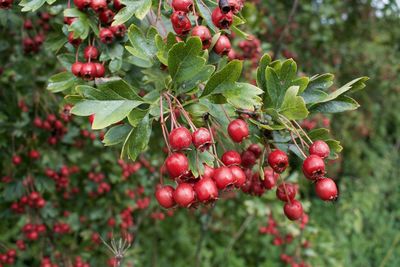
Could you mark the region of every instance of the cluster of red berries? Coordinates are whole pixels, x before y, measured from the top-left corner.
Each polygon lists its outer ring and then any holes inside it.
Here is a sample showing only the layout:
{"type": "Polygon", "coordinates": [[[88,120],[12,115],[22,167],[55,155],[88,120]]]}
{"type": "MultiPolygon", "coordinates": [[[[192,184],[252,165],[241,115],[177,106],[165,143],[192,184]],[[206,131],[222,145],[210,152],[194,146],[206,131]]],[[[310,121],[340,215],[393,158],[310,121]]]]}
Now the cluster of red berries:
{"type": "Polygon", "coordinates": [[[70,181],[70,176],[79,172],[80,171],[78,166],[70,166],[63,165],[58,171],[47,168],[45,171],[45,175],[50,178],[54,180],[56,184],[56,189],[59,191],[63,189],[67,189],[69,185],[70,181]]]}
{"type": "Polygon", "coordinates": [[[88,61],[86,62],[81,62],[77,61],[71,65],[71,71],[75,76],[80,77],[87,80],[92,80],[96,78],[104,77],[105,73],[105,69],[104,65],[98,62],[92,62],[92,60],[96,60],[99,56],[99,52],[97,48],[92,45],[88,45],[84,50],[84,58],[88,61]]]}
{"type": "Polygon", "coordinates": [[[41,263],[40,267],[60,267],[56,264],[54,262],[53,264],[50,258],[48,257],[44,257],[41,262],[41,263]]]}
{"type": "MultiPolygon", "coordinates": [[[[33,149],[29,151],[27,155],[28,157],[29,158],[33,160],[38,160],[40,157],[41,156],[39,151],[34,149],[33,149]]],[[[18,165],[19,165],[23,162],[23,158],[19,155],[13,155],[12,158],[12,163],[17,166],[18,165]]]]}
{"type": "Polygon", "coordinates": [[[22,231],[27,239],[33,241],[37,240],[39,238],[40,234],[42,234],[46,232],[46,226],[43,224],[36,224],[28,223],[23,226],[22,231]]]}
{"type": "Polygon", "coordinates": [[[330,128],[330,120],[328,117],[319,114],[309,119],[306,119],[301,122],[301,127],[309,131],[314,129],[319,125],[320,125],[326,128],[330,128]]]}
{"type": "Polygon", "coordinates": [[[16,255],[16,250],[12,249],[9,249],[3,254],[0,253],[0,267],[3,265],[1,264],[8,265],[13,265],[15,261],[16,255]]]}
{"type": "Polygon", "coordinates": [[[231,60],[235,59],[246,60],[251,60],[253,64],[254,67],[256,67],[260,58],[261,54],[261,41],[257,38],[254,36],[250,36],[248,39],[240,41],[238,45],[239,48],[241,52],[239,53],[232,49],[231,50],[228,54],[229,59],[231,60]]]}
{"type": "Polygon", "coordinates": [[[69,233],[71,229],[69,224],[67,223],[62,222],[58,222],[53,225],[53,232],[57,234],[67,234],[69,233]]]}
{"type": "Polygon", "coordinates": [[[39,209],[44,207],[46,203],[45,199],[37,192],[31,192],[28,196],[24,196],[17,202],[13,202],[11,206],[11,210],[16,213],[20,213],[21,214],[25,212],[25,208],[27,205],[33,208],[39,209]]]}
{"type": "Polygon", "coordinates": [[[83,260],[80,256],[76,256],[78,257],[75,257],[75,262],[74,262],[72,267],[90,267],[90,264],[83,261],[83,260]]]}
{"type": "Polygon", "coordinates": [[[124,160],[120,159],[118,159],[118,165],[121,167],[122,171],[122,175],[124,178],[128,178],[129,177],[138,171],[142,166],[143,165],[139,162],[125,162],[124,160]]]}
{"type": "Polygon", "coordinates": [[[48,137],[47,142],[51,145],[56,145],[63,137],[68,131],[67,127],[64,124],[62,120],[58,119],[56,115],[54,114],[49,114],[45,120],[41,119],[40,117],[36,117],[33,122],[34,126],[40,129],[46,130],[52,134],[48,137]]]}
{"type": "Polygon", "coordinates": [[[26,54],[39,52],[42,45],[45,40],[45,34],[50,28],[49,19],[50,21],[51,15],[46,12],[38,13],[39,19],[33,22],[31,19],[26,19],[23,24],[23,27],[26,33],[27,37],[23,38],[22,42],[24,51],[26,54]],[[34,25],[39,25],[40,30],[38,34],[36,30],[35,31],[34,25]]]}

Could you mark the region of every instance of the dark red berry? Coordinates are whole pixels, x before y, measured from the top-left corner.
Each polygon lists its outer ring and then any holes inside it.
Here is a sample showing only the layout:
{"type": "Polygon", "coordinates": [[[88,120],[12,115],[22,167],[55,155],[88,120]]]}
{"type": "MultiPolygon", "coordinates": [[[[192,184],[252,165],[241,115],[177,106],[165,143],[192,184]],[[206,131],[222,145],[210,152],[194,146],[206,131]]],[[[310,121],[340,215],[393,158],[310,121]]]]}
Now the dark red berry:
{"type": "Polygon", "coordinates": [[[29,30],[33,28],[33,25],[31,20],[30,19],[26,19],[23,24],[24,29],[29,30]]]}
{"type": "Polygon", "coordinates": [[[226,152],[222,155],[221,159],[224,164],[228,166],[233,165],[240,165],[241,163],[241,157],[239,153],[233,150],[231,150],[226,152]]]}
{"type": "Polygon", "coordinates": [[[99,14],[99,18],[100,22],[106,25],[111,24],[114,18],[115,14],[112,10],[108,9],[105,10],[99,14]]]}
{"type": "Polygon", "coordinates": [[[107,9],[107,1],[105,0],[91,0],[90,7],[96,12],[101,12],[107,9]]]}
{"type": "Polygon", "coordinates": [[[115,37],[113,33],[110,29],[106,28],[102,28],[99,33],[100,40],[101,42],[106,44],[110,44],[114,41],[114,37],[115,37]]]}
{"type": "Polygon", "coordinates": [[[159,204],[163,207],[168,209],[169,208],[173,207],[175,204],[174,198],[173,197],[174,191],[175,191],[173,187],[168,185],[169,186],[164,186],[157,188],[156,193],[155,191],[155,196],[159,204]]]}
{"type": "Polygon", "coordinates": [[[8,9],[12,7],[13,1],[14,0],[0,0],[0,9],[8,9]]]}
{"type": "Polygon", "coordinates": [[[96,69],[96,77],[101,78],[99,77],[104,77],[105,73],[105,68],[103,64],[96,62],[95,64],[94,62],[96,69]]]}
{"type": "Polygon", "coordinates": [[[187,158],[184,154],[180,153],[173,153],[166,159],[165,164],[167,170],[169,174],[172,178],[176,178],[181,176],[187,173],[189,168],[189,163],[187,158]]]}
{"type": "Polygon", "coordinates": [[[212,38],[211,34],[209,30],[206,26],[200,25],[199,26],[195,26],[192,30],[192,36],[197,36],[201,39],[203,47],[203,49],[207,49],[210,47],[212,38]]]}
{"type": "Polygon", "coordinates": [[[205,164],[204,165],[204,172],[202,176],[204,178],[212,178],[214,174],[214,168],[211,167],[205,164]]]}
{"type": "Polygon", "coordinates": [[[310,155],[304,160],[302,168],[303,172],[307,179],[314,180],[321,178],[325,175],[325,164],[322,158],[318,156],[314,155],[310,155]]]}
{"type": "Polygon", "coordinates": [[[249,130],[248,126],[246,122],[240,119],[236,119],[232,121],[231,121],[228,126],[228,133],[231,138],[234,142],[239,143],[243,141],[243,139],[247,138],[249,134],[249,130]]]}
{"type": "Polygon", "coordinates": [[[236,184],[235,183],[236,181],[234,176],[233,175],[231,169],[228,167],[224,166],[216,169],[215,169],[213,178],[216,183],[218,189],[222,190],[226,188],[230,185],[236,184]]]}
{"type": "Polygon", "coordinates": [[[73,33],[74,32],[70,32],[68,36],[68,42],[74,46],[75,46],[75,47],[80,45],[82,41],[80,38],[74,38],[73,33]]]}
{"type": "Polygon", "coordinates": [[[289,163],[287,154],[284,152],[278,149],[275,150],[269,154],[268,158],[268,162],[270,166],[274,171],[278,173],[282,173],[287,168],[289,163]]]}
{"type": "Polygon", "coordinates": [[[303,214],[303,209],[302,205],[299,201],[295,200],[288,202],[284,205],[284,212],[288,219],[293,220],[297,220],[301,218],[303,214]]]}
{"type": "Polygon", "coordinates": [[[121,38],[125,36],[126,30],[126,26],[123,24],[119,24],[121,25],[111,26],[110,28],[114,35],[117,37],[121,38]]]}
{"type": "Polygon", "coordinates": [[[193,0],[172,0],[172,6],[175,11],[181,11],[187,13],[191,11],[193,6],[193,0]]]}
{"type": "Polygon", "coordinates": [[[124,7],[124,5],[119,1],[121,0],[114,0],[113,2],[113,6],[116,11],[118,11],[124,7]]]}
{"type": "Polygon", "coordinates": [[[214,25],[220,29],[225,29],[229,28],[232,24],[233,20],[233,12],[223,13],[219,7],[218,7],[214,9],[212,13],[212,20],[214,25]]]}
{"type": "Polygon", "coordinates": [[[192,136],[190,132],[187,128],[183,127],[178,127],[171,131],[168,138],[169,140],[170,146],[175,150],[180,150],[184,149],[189,148],[192,142],[192,136]]]}
{"type": "Polygon", "coordinates": [[[234,184],[236,188],[241,188],[246,182],[246,175],[242,169],[238,166],[232,165],[234,166],[230,166],[229,168],[231,171],[235,181],[235,184],[234,184]]]}
{"type": "Polygon", "coordinates": [[[75,0],[73,1],[76,7],[81,10],[90,6],[91,2],[91,0],[75,0]]]}
{"type": "Polygon", "coordinates": [[[267,167],[265,168],[264,169],[264,179],[262,182],[265,188],[269,190],[273,188],[276,184],[277,181],[279,177],[279,174],[273,171],[271,167],[267,167]]]}
{"type": "Polygon", "coordinates": [[[80,73],[82,78],[86,79],[87,80],[92,80],[97,76],[96,69],[96,65],[93,63],[88,62],[83,64],[80,73]]]}
{"type": "Polygon", "coordinates": [[[177,186],[177,187],[174,192],[173,196],[175,201],[179,206],[184,207],[189,207],[194,203],[196,196],[195,197],[195,192],[192,185],[188,183],[182,183],[177,186]]]}
{"type": "Polygon", "coordinates": [[[253,152],[253,153],[257,159],[261,156],[262,152],[262,151],[261,147],[257,144],[252,144],[246,149],[249,151],[253,152]]]}
{"type": "Polygon", "coordinates": [[[76,77],[80,77],[81,75],[81,70],[84,63],[78,62],[76,62],[71,65],[71,71],[76,77]]]}
{"type": "Polygon", "coordinates": [[[208,129],[201,127],[203,128],[198,128],[197,130],[193,132],[192,137],[192,141],[195,147],[201,151],[207,150],[210,145],[211,145],[212,141],[211,135],[208,129]]]}
{"type": "Polygon", "coordinates": [[[241,154],[242,166],[246,168],[250,168],[255,165],[257,159],[253,152],[249,150],[246,150],[241,154]]]}
{"type": "Polygon", "coordinates": [[[229,38],[224,35],[221,35],[215,44],[214,48],[213,48],[216,54],[217,53],[219,55],[227,55],[231,49],[231,44],[229,38]]]}
{"type": "Polygon", "coordinates": [[[290,183],[284,183],[283,181],[283,183],[279,185],[276,191],[276,195],[279,200],[286,202],[294,200],[297,190],[296,186],[290,183]]]}
{"type": "Polygon", "coordinates": [[[203,177],[194,185],[194,189],[196,193],[197,199],[201,202],[207,202],[215,200],[218,198],[218,189],[214,181],[210,178],[206,178],[203,177]]]}
{"type": "Polygon", "coordinates": [[[332,179],[328,178],[323,178],[318,180],[315,184],[315,187],[316,193],[320,199],[327,201],[333,200],[337,198],[338,194],[338,192],[336,184],[332,179]]]}
{"type": "Polygon", "coordinates": [[[328,145],[325,142],[321,140],[317,140],[311,145],[309,149],[309,153],[312,155],[316,155],[322,158],[323,159],[328,157],[330,153],[330,149],[328,145]]]}
{"type": "Polygon", "coordinates": [[[90,60],[97,59],[99,55],[98,49],[94,46],[88,45],[90,46],[87,46],[84,50],[84,58],[87,60],[92,59],[90,60]]]}
{"type": "Polygon", "coordinates": [[[191,28],[191,23],[188,17],[187,18],[187,14],[181,11],[176,11],[172,13],[171,17],[171,21],[174,31],[179,35],[185,35],[189,33],[191,28]]]}

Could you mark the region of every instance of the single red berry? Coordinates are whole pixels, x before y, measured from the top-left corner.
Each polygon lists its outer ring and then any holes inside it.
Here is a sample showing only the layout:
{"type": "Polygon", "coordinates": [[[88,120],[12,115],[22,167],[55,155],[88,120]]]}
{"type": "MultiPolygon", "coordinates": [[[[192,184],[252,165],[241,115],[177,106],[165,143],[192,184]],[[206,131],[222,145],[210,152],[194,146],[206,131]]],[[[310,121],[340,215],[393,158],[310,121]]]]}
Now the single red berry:
{"type": "Polygon", "coordinates": [[[107,9],[107,1],[105,0],[91,0],[90,7],[96,12],[101,12],[107,9]]]}
{"type": "Polygon", "coordinates": [[[105,73],[105,68],[103,64],[96,62],[95,64],[94,62],[96,69],[96,77],[104,77],[105,73]]]}
{"type": "Polygon", "coordinates": [[[296,186],[290,183],[284,183],[283,181],[283,183],[279,185],[276,191],[276,195],[279,200],[286,202],[294,200],[295,196],[296,196],[297,190],[296,186]]]}
{"type": "Polygon", "coordinates": [[[22,163],[22,158],[20,156],[16,155],[15,154],[12,158],[12,161],[14,165],[18,165],[22,163]]]}
{"type": "Polygon", "coordinates": [[[113,33],[116,37],[120,37],[121,38],[125,36],[126,30],[126,26],[123,24],[119,24],[121,25],[111,26],[110,28],[113,33]]]}
{"type": "Polygon", "coordinates": [[[201,151],[207,150],[210,145],[211,145],[212,141],[211,135],[208,129],[201,127],[194,131],[192,135],[192,141],[195,147],[201,151]]]}
{"type": "Polygon", "coordinates": [[[278,149],[275,150],[269,154],[268,158],[268,162],[271,167],[274,171],[278,173],[282,173],[288,166],[289,162],[288,157],[286,153],[278,149]]]}
{"type": "Polygon", "coordinates": [[[204,178],[212,178],[214,174],[214,168],[211,167],[205,164],[204,165],[204,172],[202,176],[204,178]]]}
{"type": "Polygon", "coordinates": [[[337,198],[338,194],[338,190],[336,184],[332,179],[328,178],[323,178],[318,180],[315,184],[315,187],[316,193],[320,199],[327,201],[333,200],[337,198]]]}
{"type": "Polygon", "coordinates": [[[271,167],[267,167],[265,168],[264,169],[264,179],[262,182],[265,188],[269,190],[273,188],[276,184],[277,181],[279,177],[279,174],[273,171],[271,167]]]}
{"type": "Polygon", "coordinates": [[[81,10],[86,8],[90,6],[91,2],[91,0],[75,0],[73,1],[76,7],[81,10]]]}
{"type": "Polygon", "coordinates": [[[214,48],[213,48],[216,54],[217,53],[219,55],[227,55],[231,49],[231,44],[229,38],[224,35],[221,35],[215,44],[214,48]]]}
{"type": "Polygon", "coordinates": [[[225,189],[226,188],[230,185],[236,184],[235,183],[236,181],[234,176],[233,175],[231,169],[228,167],[225,166],[215,169],[213,178],[216,183],[218,189],[221,190],[225,189]]]}
{"type": "Polygon", "coordinates": [[[78,38],[74,38],[73,33],[74,32],[70,32],[68,36],[68,42],[74,46],[76,47],[80,45],[82,41],[82,39],[78,38]]]}
{"type": "Polygon", "coordinates": [[[14,0],[0,0],[0,9],[8,9],[12,7],[13,1],[14,0]]]}
{"type": "Polygon", "coordinates": [[[114,35],[112,31],[110,29],[106,28],[102,28],[99,33],[100,41],[105,44],[111,44],[114,40],[114,35]]]}
{"type": "Polygon", "coordinates": [[[228,60],[231,61],[238,58],[238,56],[234,50],[235,49],[232,49],[228,52],[227,57],[228,55],[228,60]]]}
{"type": "Polygon", "coordinates": [[[177,186],[177,187],[174,192],[173,196],[175,201],[179,206],[184,207],[190,207],[194,202],[196,197],[195,192],[192,185],[188,183],[182,183],[177,186]]]}
{"type": "Polygon", "coordinates": [[[106,25],[107,25],[111,24],[114,18],[115,14],[112,10],[108,9],[105,10],[99,14],[99,18],[100,22],[106,25]]]}
{"type": "Polygon", "coordinates": [[[90,46],[87,46],[84,50],[84,58],[87,60],[92,59],[90,60],[97,59],[99,55],[98,49],[94,46],[88,45],[90,46]]]}
{"type": "Polygon", "coordinates": [[[88,62],[83,64],[80,73],[81,77],[87,80],[93,80],[97,75],[96,70],[96,66],[94,63],[88,62]]]}
{"type": "Polygon", "coordinates": [[[36,35],[33,40],[34,40],[35,44],[38,46],[42,45],[44,41],[45,37],[43,35],[39,34],[40,35],[36,35]]]}
{"type": "Polygon", "coordinates": [[[32,159],[36,160],[40,158],[40,154],[39,151],[35,150],[32,150],[30,151],[28,156],[32,159]]]}
{"type": "Polygon", "coordinates": [[[248,126],[246,122],[240,119],[236,119],[232,121],[231,121],[228,126],[228,133],[231,138],[234,142],[239,143],[243,141],[243,139],[247,138],[249,135],[249,130],[248,126]]]}
{"type": "Polygon", "coordinates": [[[191,11],[193,6],[193,0],[172,0],[172,6],[175,11],[181,11],[187,13],[191,11]]]}
{"type": "Polygon", "coordinates": [[[203,47],[203,49],[207,49],[209,48],[211,44],[212,36],[209,30],[206,26],[200,25],[199,26],[195,26],[192,30],[192,36],[197,36],[201,39],[203,47]]]}
{"type": "Polygon", "coordinates": [[[226,152],[222,155],[221,159],[224,164],[228,166],[233,165],[240,165],[241,163],[241,158],[240,154],[237,151],[231,150],[226,152]]]}
{"type": "Polygon", "coordinates": [[[210,178],[206,178],[202,177],[199,181],[198,180],[194,186],[194,189],[196,193],[197,199],[201,202],[207,202],[215,200],[218,198],[218,189],[214,181],[210,178]]]}
{"type": "Polygon", "coordinates": [[[218,7],[214,9],[212,13],[212,20],[214,25],[220,29],[225,29],[229,28],[232,24],[233,20],[233,12],[223,13],[219,7],[218,7]]]}
{"type": "Polygon", "coordinates": [[[165,164],[167,170],[169,174],[172,178],[176,178],[181,176],[187,173],[189,168],[189,163],[187,157],[182,153],[177,152],[179,153],[174,153],[172,154],[166,159],[165,164]]]}
{"type": "Polygon", "coordinates": [[[192,142],[192,136],[190,132],[187,128],[183,127],[178,127],[171,131],[168,138],[169,140],[170,146],[175,150],[180,150],[184,149],[189,148],[192,142]]]}
{"type": "Polygon", "coordinates": [[[316,140],[318,141],[314,141],[314,143],[310,146],[309,151],[310,155],[316,155],[324,159],[328,157],[330,153],[330,149],[326,142],[325,142],[321,140],[316,140]]]}
{"type": "Polygon", "coordinates": [[[124,5],[119,1],[121,0],[114,0],[113,2],[113,6],[116,11],[118,11],[124,7],[126,5],[124,5]]]}
{"type": "Polygon", "coordinates": [[[310,155],[304,160],[302,168],[303,172],[307,179],[314,180],[321,178],[325,175],[325,164],[322,158],[316,155],[310,155]]]}
{"type": "Polygon", "coordinates": [[[249,151],[253,152],[255,156],[257,159],[261,156],[262,152],[262,151],[261,147],[257,144],[252,144],[246,149],[249,151]]]}
{"type": "Polygon", "coordinates": [[[295,200],[290,201],[292,202],[287,202],[284,206],[284,212],[288,219],[293,220],[297,220],[301,218],[303,214],[303,209],[302,205],[299,201],[295,200]]]}
{"type": "Polygon", "coordinates": [[[242,166],[246,168],[250,168],[255,165],[257,159],[253,152],[249,150],[245,150],[247,151],[242,152],[241,156],[242,166]]]}
{"type": "Polygon", "coordinates": [[[84,63],[80,62],[76,62],[71,65],[71,71],[76,77],[80,77],[81,75],[81,70],[84,63]]]}
{"type": "Polygon", "coordinates": [[[237,188],[241,188],[246,182],[246,175],[242,169],[238,166],[232,165],[234,166],[230,166],[229,168],[231,171],[235,181],[235,187],[237,188]]]}
{"type": "Polygon", "coordinates": [[[93,125],[93,123],[95,118],[95,114],[91,114],[88,118],[90,124],[93,125]]]}
{"type": "Polygon", "coordinates": [[[167,209],[172,207],[176,204],[175,203],[173,196],[175,190],[172,186],[166,185],[168,186],[163,186],[156,189],[155,196],[159,204],[163,207],[167,209]]]}
{"type": "Polygon", "coordinates": [[[179,35],[185,35],[189,33],[191,28],[191,23],[189,18],[188,18],[186,13],[181,11],[176,11],[172,13],[171,17],[171,21],[174,31],[179,35]]]}
{"type": "Polygon", "coordinates": [[[31,20],[30,19],[26,19],[23,24],[24,29],[29,30],[33,28],[33,25],[31,20]]]}

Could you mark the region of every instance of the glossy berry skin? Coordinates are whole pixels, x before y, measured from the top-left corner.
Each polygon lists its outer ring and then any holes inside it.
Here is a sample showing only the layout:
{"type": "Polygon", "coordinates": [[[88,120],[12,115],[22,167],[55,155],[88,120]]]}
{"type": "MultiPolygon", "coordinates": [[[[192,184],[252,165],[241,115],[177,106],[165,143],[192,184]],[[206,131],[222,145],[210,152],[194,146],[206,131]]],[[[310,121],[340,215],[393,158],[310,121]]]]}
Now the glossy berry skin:
{"type": "Polygon", "coordinates": [[[105,44],[111,44],[114,40],[115,37],[113,33],[110,29],[106,28],[102,28],[99,33],[100,41],[105,44]]]}
{"type": "Polygon", "coordinates": [[[230,6],[230,10],[231,10],[233,14],[235,14],[239,13],[243,6],[243,1],[239,0],[228,0],[229,6],[230,6]]]}
{"type": "Polygon", "coordinates": [[[124,7],[126,5],[124,5],[119,1],[121,0],[114,0],[113,2],[113,6],[116,11],[118,11],[124,7]]]}
{"type": "Polygon", "coordinates": [[[189,148],[192,142],[192,136],[190,132],[187,128],[183,127],[178,127],[171,131],[168,138],[169,140],[170,146],[175,150],[180,150],[189,148]]]}
{"type": "Polygon", "coordinates": [[[82,78],[88,80],[92,80],[96,77],[97,73],[96,70],[96,66],[94,63],[90,63],[88,62],[83,64],[81,69],[80,74],[82,78]]]}
{"type": "Polygon", "coordinates": [[[100,78],[103,77],[104,77],[105,73],[105,68],[103,64],[96,62],[95,64],[94,62],[96,69],[96,77],[100,78]]]}
{"type": "Polygon", "coordinates": [[[236,184],[235,183],[236,181],[234,176],[233,175],[231,169],[228,167],[225,166],[215,169],[213,178],[219,190],[222,190],[226,188],[230,185],[236,184]]]}
{"type": "Polygon", "coordinates": [[[172,186],[166,185],[168,186],[164,186],[157,188],[156,193],[155,191],[155,196],[159,204],[166,209],[171,208],[175,205],[175,201],[173,197],[173,195],[175,190],[172,186]]]}
{"type": "Polygon", "coordinates": [[[194,146],[201,151],[208,149],[212,142],[211,134],[208,129],[201,127],[194,131],[192,135],[192,141],[194,146]]]}
{"type": "Polygon", "coordinates": [[[224,35],[221,35],[215,44],[213,50],[214,48],[214,52],[221,56],[223,55],[227,55],[231,49],[231,43],[229,39],[229,38],[224,35]]]}
{"type": "Polygon", "coordinates": [[[80,77],[81,75],[81,73],[80,72],[84,63],[80,62],[76,62],[71,65],[71,71],[76,77],[80,77]]]}
{"type": "Polygon", "coordinates": [[[111,30],[115,36],[121,38],[125,36],[126,30],[126,26],[123,24],[119,24],[121,25],[118,25],[110,27],[111,30]]]}
{"type": "Polygon", "coordinates": [[[172,2],[172,6],[175,11],[181,11],[187,13],[191,11],[193,4],[193,0],[173,0],[172,2]]]}
{"type": "Polygon", "coordinates": [[[212,13],[212,21],[215,26],[220,29],[227,29],[232,25],[233,19],[233,12],[223,13],[219,7],[218,7],[214,9],[212,13]]]}
{"type": "Polygon", "coordinates": [[[289,161],[288,157],[286,153],[278,149],[276,149],[269,154],[268,158],[268,162],[270,166],[274,171],[278,173],[282,173],[288,167],[289,161]]]}
{"type": "Polygon", "coordinates": [[[171,17],[171,21],[174,31],[179,35],[185,35],[189,33],[191,29],[191,23],[185,12],[180,11],[176,11],[172,13],[171,17]]]}
{"type": "Polygon", "coordinates": [[[291,220],[297,220],[301,218],[303,214],[303,209],[302,205],[299,201],[295,200],[290,201],[292,202],[287,202],[284,206],[284,212],[288,219],[291,220]]]}
{"type": "Polygon", "coordinates": [[[101,12],[107,9],[107,1],[105,0],[91,0],[90,7],[96,12],[101,12]]]}
{"type": "Polygon", "coordinates": [[[90,6],[91,2],[91,0],[75,0],[73,1],[75,5],[78,9],[82,10],[90,6]]]}
{"type": "Polygon", "coordinates": [[[182,183],[177,186],[177,187],[174,192],[173,196],[175,201],[179,206],[184,207],[190,207],[193,202],[194,202],[196,197],[195,192],[192,185],[188,183],[182,183]]]}
{"type": "Polygon", "coordinates": [[[232,121],[231,121],[228,126],[228,133],[231,138],[234,142],[239,143],[249,136],[249,130],[248,126],[246,122],[240,119],[236,119],[232,121]]]}
{"type": "Polygon", "coordinates": [[[99,18],[100,22],[106,25],[111,24],[115,15],[115,14],[112,10],[108,9],[106,9],[99,14],[99,18]]]}
{"type": "Polygon", "coordinates": [[[314,143],[310,146],[309,151],[310,155],[316,155],[324,159],[328,157],[330,153],[330,149],[328,145],[323,141],[321,140],[316,140],[318,141],[314,141],[314,143]]]}
{"type": "Polygon", "coordinates": [[[267,167],[265,168],[264,169],[264,179],[262,182],[265,188],[269,190],[273,188],[276,184],[277,181],[279,177],[279,174],[273,171],[271,167],[267,167]]]}
{"type": "Polygon", "coordinates": [[[241,157],[239,153],[233,150],[231,150],[224,153],[221,158],[222,162],[227,166],[234,165],[240,165],[241,163],[241,157]]]}
{"type": "Polygon", "coordinates": [[[189,163],[187,158],[184,154],[177,152],[179,153],[174,153],[172,154],[166,159],[165,164],[167,170],[171,178],[177,178],[187,173],[189,168],[189,163]]]}
{"type": "Polygon", "coordinates": [[[276,195],[279,200],[286,202],[294,200],[297,190],[296,186],[290,183],[283,183],[279,185],[276,191],[276,195]],[[286,187],[286,192],[285,190],[286,187]]]}
{"type": "Polygon", "coordinates": [[[210,178],[203,178],[197,182],[194,186],[194,188],[197,198],[200,202],[207,202],[215,200],[218,198],[218,189],[214,181],[210,178]]]}
{"type": "Polygon", "coordinates": [[[246,150],[241,155],[242,162],[242,166],[246,168],[250,168],[255,165],[257,159],[253,152],[246,150]]]}
{"type": "Polygon", "coordinates": [[[200,25],[199,26],[195,26],[192,30],[191,36],[197,36],[201,39],[203,47],[202,45],[203,50],[204,49],[208,49],[209,48],[211,44],[212,36],[209,30],[206,26],[200,25]]]}
{"type": "Polygon", "coordinates": [[[302,168],[303,172],[307,179],[314,180],[321,178],[325,175],[325,164],[322,158],[318,156],[314,155],[310,155],[304,160],[302,168]]]}
{"type": "Polygon", "coordinates": [[[337,198],[338,194],[338,190],[336,184],[332,179],[328,178],[321,178],[323,179],[318,179],[316,183],[315,184],[315,191],[319,198],[325,201],[329,201],[334,200],[337,198]]]}
{"type": "Polygon", "coordinates": [[[204,178],[212,178],[214,175],[214,168],[211,167],[205,164],[204,165],[204,172],[202,176],[204,178]]]}
{"type": "Polygon", "coordinates": [[[90,60],[97,59],[99,55],[98,49],[94,46],[88,45],[90,46],[85,47],[84,52],[84,58],[87,60],[92,59],[90,60]]]}
{"type": "Polygon", "coordinates": [[[246,182],[246,175],[242,169],[238,166],[234,165],[229,167],[230,171],[231,170],[233,177],[234,175],[235,184],[234,184],[236,188],[241,188],[246,182]]]}

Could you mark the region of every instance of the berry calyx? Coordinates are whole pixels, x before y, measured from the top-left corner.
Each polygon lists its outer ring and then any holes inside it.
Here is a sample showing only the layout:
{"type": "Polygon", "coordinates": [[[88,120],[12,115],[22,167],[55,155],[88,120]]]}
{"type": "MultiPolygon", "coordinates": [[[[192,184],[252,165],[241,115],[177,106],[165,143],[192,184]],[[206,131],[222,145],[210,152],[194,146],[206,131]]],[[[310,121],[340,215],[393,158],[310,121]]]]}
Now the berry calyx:
{"type": "Polygon", "coordinates": [[[172,186],[166,185],[168,186],[163,186],[156,189],[155,196],[159,204],[163,207],[167,209],[172,207],[175,205],[175,201],[173,197],[173,195],[175,190],[172,186]]]}
{"type": "Polygon", "coordinates": [[[100,22],[106,25],[111,24],[115,15],[115,14],[112,10],[108,9],[106,9],[99,14],[99,18],[100,22]]]}
{"type": "Polygon", "coordinates": [[[318,141],[314,141],[314,143],[310,146],[309,151],[310,155],[316,155],[324,159],[328,157],[330,153],[330,149],[326,142],[325,142],[321,140],[316,140],[318,141]]]}
{"type": "Polygon", "coordinates": [[[227,166],[234,165],[240,165],[241,163],[241,157],[239,153],[233,150],[231,150],[224,153],[221,158],[222,162],[227,166]]]}
{"type": "Polygon", "coordinates": [[[211,134],[208,129],[201,127],[203,128],[198,128],[197,130],[193,132],[192,137],[192,141],[195,147],[201,151],[208,149],[212,142],[211,134]]]}
{"type": "Polygon", "coordinates": [[[290,183],[283,183],[279,185],[276,191],[276,195],[278,199],[285,202],[288,202],[293,201],[296,195],[297,189],[295,185],[290,183]]]}
{"type": "Polygon", "coordinates": [[[303,172],[307,179],[314,180],[321,178],[325,175],[325,164],[322,158],[316,155],[310,155],[304,160],[302,168],[303,172]]]}
{"type": "Polygon", "coordinates": [[[188,18],[186,13],[182,11],[176,11],[172,13],[171,17],[171,21],[174,31],[179,35],[185,35],[189,33],[191,29],[191,23],[189,18],[188,18]]]}
{"type": "Polygon", "coordinates": [[[268,158],[268,162],[270,166],[274,171],[278,173],[282,173],[288,167],[289,161],[288,157],[286,153],[278,149],[276,149],[269,154],[268,158]]]}
{"type": "Polygon", "coordinates": [[[249,136],[249,130],[248,126],[246,122],[240,119],[236,119],[232,121],[231,121],[228,126],[228,133],[231,138],[234,142],[239,143],[249,136]]]}
{"type": "Polygon", "coordinates": [[[297,220],[301,218],[303,214],[303,209],[302,205],[299,201],[295,200],[292,200],[294,201],[288,202],[284,205],[284,213],[290,221],[291,220],[297,220]]]}
{"type": "Polygon", "coordinates": [[[188,183],[182,183],[177,186],[177,187],[174,192],[173,196],[175,201],[179,206],[184,207],[189,207],[194,203],[196,196],[195,197],[195,192],[192,185],[188,183]]]}
{"type": "Polygon", "coordinates": [[[92,80],[97,76],[96,69],[96,65],[93,63],[87,62],[82,65],[80,72],[81,77],[87,80],[92,80]]]}
{"type": "Polygon", "coordinates": [[[315,191],[319,198],[325,201],[330,201],[336,199],[338,195],[338,190],[336,184],[332,179],[328,178],[323,178],[316,181],[315,186],[315,191]]]}
{"type": "Polygon", "coordinates": [[[250,168],[255,165],[257,159],[253,152],[249,150],[246,150],[241,154],[242,166],[246,168],[250,168]]]}
{"type": "Polygon", "coordinates": [[[197,199],[201,202],[207,202],[215,200],[218,198],[218,189],[214,181],[210,178],[203,178],[197,182],[194,186],[194,189],[196,193],[197,199]]]}
{"type": "Polygon", "coordinates": [[[166,159],[165,164],[167,170],[171,178],[177,178],[187,173],[189,168],[189,163],[187,157],[182,153],[177,152],[179,153],[174,153],[172,154],[166,159]]]}
{"type": "Polygon", "coordinates": [[[221,9],[218,7],[214,9],[212,13],[212,21],[215,26],[220,29],[225,29],[229,28],[232,24],[233,20],[233,13],[229,11],[228,13],[223,13],[221,9]]]}
{"type": "Polygon", "coordinates": [[[216,169],[215,169],[213,178],[219,190],[222,190],[226,188],[230,185],[234,184],[236,182],[235,178],[232,173],[231,169],[228,167],[224,166],[216,169]]]}
{"type": "Polygon", "coordinates": [[[171,131],[168,138],[169,140],[170,146],[175,150],[180,150],[184,149],[189,148],[192,142],[192,136],[190,132],[187,128],[183,127],[178,127],[171,131]]]}
{"type": "Polygon", "coordinates": [[[100,41],[105,44],[111,44],[114,40],[114,35],[112,31],[110,29],[106,28],[102,28],[99,33],[100,41]]]}
{"type": "Polygon", "coordinates": [[[197,36],[201,39],[203,47],[202,45],[203,50],[204,49],[208,49],[210,47],[212,38],[211,34],[209,30],[206,26],[200,25],[199,26],[195,26],[192,30],[191,36],[197,36]]]}
{"type": "Polygon", "coordinates": [[[215,44],[214,48],[213,48],[216,54],[217,53],[219,55],[227,55],[231,49],[231,44],[229,38],[224,35],[221,35],[215,44]]]}

